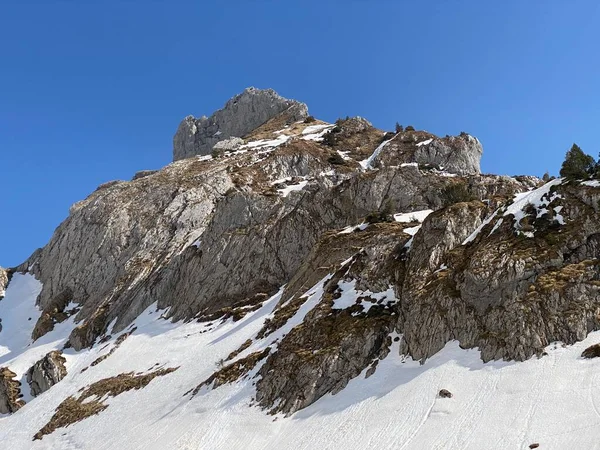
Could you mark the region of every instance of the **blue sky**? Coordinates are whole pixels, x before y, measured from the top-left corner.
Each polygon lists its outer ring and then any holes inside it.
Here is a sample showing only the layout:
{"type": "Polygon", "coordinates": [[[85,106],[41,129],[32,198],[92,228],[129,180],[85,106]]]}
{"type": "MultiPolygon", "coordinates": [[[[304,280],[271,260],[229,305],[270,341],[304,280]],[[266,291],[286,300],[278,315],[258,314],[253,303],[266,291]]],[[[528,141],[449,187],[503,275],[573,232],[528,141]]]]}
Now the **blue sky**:
{"type": "Polygon", "coordinates": [[[140,1],[8,1],[3,2],[0,18],[0,181],[3,195],[0,200],[0,265],[9,266],[22,262],[35,248],[45,245],[57,225],[67,216],[69,205],[85,197],[101,183],[115,179],[129,179],[137,170],[163,167],[171,161],[172,137],[180,120],[188,114],[209,114],[246,86],[271,87],[284,96],[306,102],[312,114],[329,122],[346,115],[362,115],[381,128],[392,129],[396,121],[442,135],[466,131],[479,137],[484,146],[483,171],[511,175],[557,173],[566,151],[574,141],[596,158],[599,152],[594,134],[599,120],[600,68],[597,47],[600,42],[600,6],[594,1],[375,1],[232,1],[228,2],[140,1]]]}

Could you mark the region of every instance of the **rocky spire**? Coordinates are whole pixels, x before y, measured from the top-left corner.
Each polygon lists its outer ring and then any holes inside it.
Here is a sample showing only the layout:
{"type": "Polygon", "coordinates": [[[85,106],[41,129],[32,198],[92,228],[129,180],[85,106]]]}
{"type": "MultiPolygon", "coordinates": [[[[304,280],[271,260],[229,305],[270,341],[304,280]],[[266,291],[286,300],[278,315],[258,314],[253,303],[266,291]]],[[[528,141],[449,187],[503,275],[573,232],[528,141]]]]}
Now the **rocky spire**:
{"type": "Polygon", "coordinates": [[[211,153],[214,145],[218,142],[231,137],[242,137],[254,130],[269,120],[287,110],[291,121],[302,120],[308,116],[308,109],[306,104],[284,98],[271,89],[259,89],[250,87],[229,100],[222,109],[218,110],[209,117],[203,116],[199,119],[189,115],[181,122],[173,139],[173,160],[175,161],[197,155],[206,155],[211,153]]]}

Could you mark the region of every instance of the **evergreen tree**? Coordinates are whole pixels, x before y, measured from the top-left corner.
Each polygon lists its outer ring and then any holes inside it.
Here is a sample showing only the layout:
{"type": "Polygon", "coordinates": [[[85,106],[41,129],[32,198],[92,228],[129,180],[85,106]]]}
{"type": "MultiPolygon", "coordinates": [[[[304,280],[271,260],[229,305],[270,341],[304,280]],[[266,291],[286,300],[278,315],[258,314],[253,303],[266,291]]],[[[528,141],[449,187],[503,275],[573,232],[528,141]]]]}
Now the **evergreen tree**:
{"type": "Polygon", "coordinates": [[[585,154],[577,144],[573,144],[570,150],[566,154],[565,159],[562,165],[560,172],[561,177],[564,177],[568,179],[585,179],[594,174],[596,162],[592,156],[585,154]]]}

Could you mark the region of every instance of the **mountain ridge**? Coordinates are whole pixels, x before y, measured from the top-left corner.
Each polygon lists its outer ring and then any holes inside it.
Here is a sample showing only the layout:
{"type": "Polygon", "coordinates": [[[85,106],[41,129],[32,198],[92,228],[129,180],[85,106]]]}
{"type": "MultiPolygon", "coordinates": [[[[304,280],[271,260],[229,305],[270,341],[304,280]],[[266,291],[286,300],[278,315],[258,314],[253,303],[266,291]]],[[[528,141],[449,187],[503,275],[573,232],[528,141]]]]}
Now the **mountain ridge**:
{"type": "MultiPolygon", "coordinates": [[[[230,130],[254,127],[238,136],[223,132],[215,139],[176,152],[175,161],[161,170],[139,173],[130,181],[108,182],[71,208],[69,217],[58,227],[49,243],[18,267],[0,271],[0,292],[7,296],[0,303],[0,319],[27,320],[15,344],[0,342],[7,350],[0,356],[11,395],[0,394],[20,416],[40,404],[36,395],[54,400],[29,437],[57,443],[57,432],[36,434],[41,430],[80,428],[92,418],[59,419],[65,411],[80,411],[86,396],[74,397],[73,386],[94,390],[108,379],[145,392],[176,378],[181,382],[172,388],[188,404],[238,385],[249,402],[278,417],[294,416],[332,396],[340,396],[361,377],[369,379],[399,358],[423,364],[451,348],[478,349],[482,362],[543,360],[553,342],[575,345],[600,328],[598,218],[600,195],[597,184],[558,179],[545,183],[535,177],[510,177],[480,174],[481,142],[466,133],[441,138],[409,127],[391,132],[376,129],[364,118],[345,118],[331,124],[309,117],[306,105],[279,97],[272,91],[248,90],[229,101],[220,116],[231,122],[239,119],[227,109],[249,96],[274,103],[230,130]],[[201,339],[211,360],[202,367],[169,354],[177,348],[193,359],[193,350],[157,336],[178,335],[181,340],[201,339]],[[131,341],[143,341],[148,353],[130,365],[117,355],[133,351],[131,341]],[[19,379],[22,392],[32,379],[43,380],[44,394],[36,388],[24,401],[12,394],[19,379]],[[225,340],[222,350],[212,353],[209,346],[225,340]],[[152,351],[161,354],[162,361],[153,361],[152,351]],[[153,336],[166,348],[153,347],[153,336]],[[20,302],[31,302],[21,313],[20,302]],[[206,376],[191,376],[194,369],[206,376]]],[[[0,421],[0,436],[9,432],[0,421]]],[[[181,125],[174,140],[181,144],[181,125]]],[[[107,414],[99,404],[98,418],[107,414]]]]}

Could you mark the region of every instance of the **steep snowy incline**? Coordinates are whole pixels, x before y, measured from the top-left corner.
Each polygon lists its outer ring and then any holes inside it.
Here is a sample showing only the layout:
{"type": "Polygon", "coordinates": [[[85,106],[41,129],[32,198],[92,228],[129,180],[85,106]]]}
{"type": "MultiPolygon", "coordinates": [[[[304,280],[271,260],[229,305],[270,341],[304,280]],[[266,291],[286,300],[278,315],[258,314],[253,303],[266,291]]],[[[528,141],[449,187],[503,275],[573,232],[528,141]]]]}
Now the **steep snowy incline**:
{"type": "MultiPolygon", "coordinates": [[[[546,449],[593,448],[597,443],[597,432],[600,427],[600,359],[584,360],[578,355],[589,345],[600,341],[600,332],[593,333],[584,341],[569,347],[556,344],[547,347],[547,357],[519,363],[482,363],[477,350],[463,350],[453,341],[423,365],[398,355],[398,342],[394,342],[390,354],[379,364],[375,373],[365,380],[363,373],[338,394],[325,396],[312,405],[290,417],[270,416],[252,404],[255,380],[249,379],[204,391],[193,397],[183,394],[214,371],[222,355],[235,350],[245,339],[253,339],[279,299],[279,294],[264,303],[263,307],[237,322],[173,324],[163,319],[153,306],[136,320],[136,329],[109,358],[94,366],[89,365],[114,344],[115,337],[102,346],[80,352],[67,352],[68,377],[11,416],[0,418],[0,441],[10,449],[185,449],[336,449],[395,448],[492,449],[525,448],[536,442],[546,449]],[[58,404],[70,395],[98,380],[126,372],[146,372],[154,367],[179,367],[175,372],[155,379],[145,388],[124,393],[107,401],[108,409],[33,442],[32,437],[51,417],[58,404]],[[440,398],[437,392],[445,388],[453,394],[453,398],[440,398]]],[[[306,293],[319,292],[320,284],[306,293]]],[[[27,294],[14,302],[30,298],[27,294]]]]}

